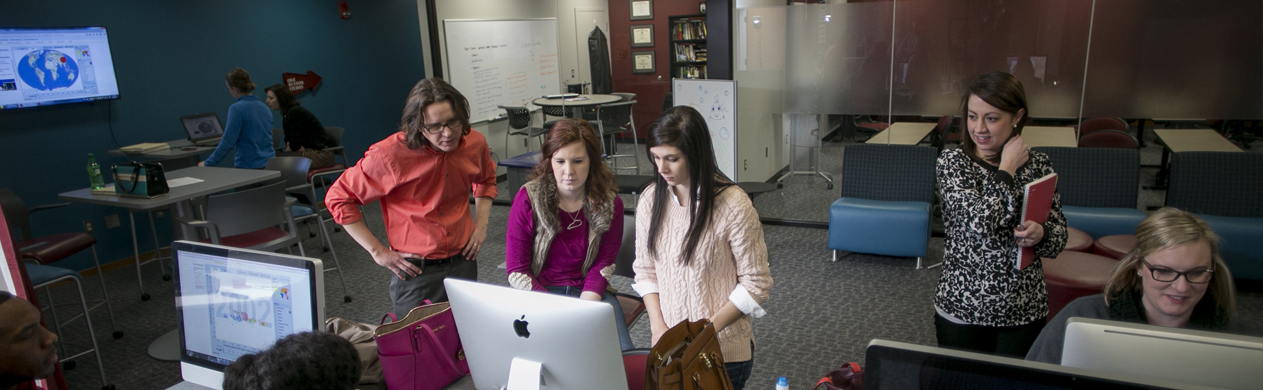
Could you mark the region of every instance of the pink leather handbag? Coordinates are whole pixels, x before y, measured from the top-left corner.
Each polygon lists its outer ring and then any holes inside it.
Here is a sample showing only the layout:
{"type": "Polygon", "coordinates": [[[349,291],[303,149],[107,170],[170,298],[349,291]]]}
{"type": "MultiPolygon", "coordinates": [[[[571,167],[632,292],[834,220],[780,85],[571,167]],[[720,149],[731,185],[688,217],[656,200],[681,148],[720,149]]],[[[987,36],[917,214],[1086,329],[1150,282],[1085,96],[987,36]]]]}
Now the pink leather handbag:
{"type": "Polygon", "coordinates": [[[448,303],[429,304],[427,300],[425,305],[413,309],[401,320],[379,326],[374,332],[385,383],[391,389],[439,390],[469,373],[469,369],[456,328],[455,322],[448,303]]]}

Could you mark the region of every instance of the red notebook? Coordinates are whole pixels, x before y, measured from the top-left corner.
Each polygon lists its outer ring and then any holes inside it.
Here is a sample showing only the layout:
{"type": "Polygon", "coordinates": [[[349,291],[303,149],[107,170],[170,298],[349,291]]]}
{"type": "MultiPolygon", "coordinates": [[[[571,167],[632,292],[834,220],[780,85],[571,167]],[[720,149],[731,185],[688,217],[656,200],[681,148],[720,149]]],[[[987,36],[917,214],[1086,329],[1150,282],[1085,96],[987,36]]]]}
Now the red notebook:
{"type": "MultiPolygon", "coordinates": [[[[1047,222],[1051,211],[1053,196],[1055,192],[1057,177],[1057,173],[1052,173],[1026,185],[1024,191],[1024,198],[1021,217],[1022,223],[1028,220],[1040,223],[1047,222]]],[[[1026,269],[1037,257],[1033,247],[1025,247],[1017,246],[1018,254],[1015,265],[1017,270],[1026,269]]]]}

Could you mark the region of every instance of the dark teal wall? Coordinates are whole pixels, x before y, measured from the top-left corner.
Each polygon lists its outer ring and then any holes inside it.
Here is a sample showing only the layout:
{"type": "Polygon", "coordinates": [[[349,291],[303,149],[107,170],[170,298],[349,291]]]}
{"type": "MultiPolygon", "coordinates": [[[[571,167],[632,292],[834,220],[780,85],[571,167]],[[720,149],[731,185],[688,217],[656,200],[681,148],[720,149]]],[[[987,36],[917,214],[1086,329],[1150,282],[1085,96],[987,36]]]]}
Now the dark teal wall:
{"type": "MultiPolygon", "coordinates": [[[[249,70],[262,95],[262,88],[281,81],[281,72],[304,73],[310,69],[324,78],[318,91],[298,97],[327,126],[346,127],[343,143],[354,160],[371,144],[394,132],[408,91],[424,74],[416,0],[349,1],[352,19],[338,19],[336,0],[271,0],[157,1],[41,0],[37,1],[6,1],[0,16],[0,27],[107,26],[122,99],[110,102],[86,103],[0,112],[0,187],[12,188],[28,205],[54,203],[59,192],[86,187],[86,155],[93,152],[104,167],[124,160],[105,153],[116,146],[110,134],[111,127],[119,145],[165,141],[185,137],[177,121],[178,116],[216,110],[223,119],[232,100],[224,85],[224,75],[236,66],[249,70]]],[[[67,207],[36,213],[35,234],[83,230],[82,220],[90,220],[97,228],[98,250],[105,263],[132,255],[125,210],[73,203],[67,207]],[[118,228],[104,230],[104,216],[117,213],[124,224],[118,228]]],[[[138,224],[142,252],[153,248],[148,221],[138,224]]],[[[83,253],[72,260],[75,269],[91,267],[91,257],[83,253]]],[[[157,221],[159,233],[167,240],[170,236],[170,220],[163,218],[157,221]]],[[[280,115],[275,115],[275,128],[280,128],[280,115]]]]}

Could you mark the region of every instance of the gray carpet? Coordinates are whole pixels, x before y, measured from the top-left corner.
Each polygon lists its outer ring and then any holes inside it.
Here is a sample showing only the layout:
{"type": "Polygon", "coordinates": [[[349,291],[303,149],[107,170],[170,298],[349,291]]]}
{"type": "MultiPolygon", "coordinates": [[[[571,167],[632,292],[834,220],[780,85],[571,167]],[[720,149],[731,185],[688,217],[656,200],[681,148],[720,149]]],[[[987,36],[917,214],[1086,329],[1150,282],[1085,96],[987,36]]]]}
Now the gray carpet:
{"type": "MultiPolygon", "coordinates": [[[[809,389],[819,377],[846,361],[863,361],[865,345],[875,337],[934,346],[932,296],[939,270],[914,270],[915,259],[852,254],[832,263],[826,246],[827,230],[764,225],[774,283],[766,308],[769,315],[754,321],[757,345],[750,389],[772,388],[777,376],[788,376],[793,389],[809,389]]],[[[173,362],[160,362],[146,355],[148,343],[176,326],[171,282],[162,282],[157,264],[145,265],[146,282],[154,299],[141,303],[132,267],[105,273],[119,326],[127,332],[121,340],[112,339],[103,308],[92,313],[109,380],[121,389],[163,389],[180,381],[179,366],[173,362]]],[[[333,273],[326,274],[326,314],[375,324],[390,307],[387,291],[389,272],[379,267],[344,232],[332,236],[355,302],[342,303],[343,290],[333,273]]],[[[488,283],[506,285],[504,271],[496,268],[503,258],[505,226],[509,207],[493,206],[487,244],[479,260],[479,279],[488,283]]],[[[65,372],[72,389],[98,388],[97,361],[89,356],[77,358],[77,368],[65,372]]],[[[1263,330],[1263,294],[1239,293],[1238,305],[1241,320],[1263,330]]],[[[82,320],[64,328],[62,339],[87,346],[82,320]]],[[[74,287],[55,288],[63,320],[76,311],[68,304],[74,287]]],[[[631,329],[637,346],[648,346],[649,335],[647,320],[642,320],[631,329]]],[[[382,239],[380,213],[374,205],[365,207],[367,222],[382,239]]],[[[333,261],[328,253],[320,253],[318,237],[304,242],[309,255],[317,255],[328,265],[333,261]]],[[[942,256],[942,238],[932,240],[928,262],[938,262],[942,256]]],[[[90,297],[99,297],[99,278],[89,278],[85,288],[90,297]]],[[[630,280],[616,276],[615,287],[626,290],[630,280]]]]}

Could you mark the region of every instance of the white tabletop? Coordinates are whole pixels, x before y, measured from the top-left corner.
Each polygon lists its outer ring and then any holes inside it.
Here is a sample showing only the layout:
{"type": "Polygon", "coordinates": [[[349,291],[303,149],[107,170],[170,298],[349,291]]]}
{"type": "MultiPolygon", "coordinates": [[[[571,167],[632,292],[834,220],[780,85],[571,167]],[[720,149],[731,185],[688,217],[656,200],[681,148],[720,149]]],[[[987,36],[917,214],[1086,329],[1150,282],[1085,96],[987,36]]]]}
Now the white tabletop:
{"type": "Polygon", "coordinates": [[[590,106],[617,102],[623,98],[617,95],[597,94],[588,94],[573,98],[564,99],[560,98],[538,98],[531,103],[538,106],[564,106],[568,107],[573,106],[590,106]]]}
{"type": "Polygon", "coordinates": [[[1242,152],[1240,148],[1215,131],[1207,129],[1155,129],[1154,132],[1172,152],[1205,151],[1242,152]]]}
{"type": "Polygon", "coordinates": [[[896,122],[892,124],[886,129],[870,138],[866,143],[881,144],[891,144],[914,145],[918,143],[928,135],[937,125],[937,123],[896,122]]]}
{"type": "Polygon", "coordinates": [[[184,139],[179,140],[165,141],[170,147],[167,149],[139,154],[127,154],[118,149],[112,149],[107,152],[109,155],[122,156],[130,156],[147,160],[165,160],[192,156],[215,150],[215,146],[197,146],[184,139]]]}
{"type": "Polygon", "coordinates": [[[171,188],[169,194],[154,198],[131,197],[108,195],[93,195],[88,187],[58,194],[59,200],[125,208],[135,211],[144,211],[161,209],[171,204],[242,186],[261,182],[280,177],[280,171],[210,167],[192,167],[165,173],[168,180],[187,177],[200,179],[202,182],[171,188]]]}
{"type": "Polygon", "coordinates": [[[1025,144],[1030,147],[1077,147],[1077,139],[1074,127],[1027,126],[1023,128],[1022,139],[1025,144]]]}

